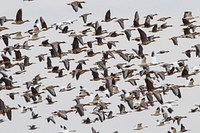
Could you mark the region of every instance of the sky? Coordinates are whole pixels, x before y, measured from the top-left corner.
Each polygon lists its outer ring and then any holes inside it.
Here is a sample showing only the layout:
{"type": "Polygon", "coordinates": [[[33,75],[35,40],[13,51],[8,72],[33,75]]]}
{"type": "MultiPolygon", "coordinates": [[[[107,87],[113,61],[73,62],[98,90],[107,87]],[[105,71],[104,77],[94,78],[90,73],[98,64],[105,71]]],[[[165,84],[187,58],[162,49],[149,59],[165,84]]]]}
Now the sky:
{"type": "MultiPolygon", "coordinates": [[[[91,126],[101,133],[110,133],[117,131],[120,133],[130,133],[139,132],[143,133],[156,132],[161,132],[166,133],[173,126],[180,130],[180,126],[172,122],[160,127],[157,126],[157,120],[162,120],[163,116],[154,117],[150,115],[154,112],[157,107],[163,107],[159,103],[155,103],[155,106],[151,107],[147,110],[139,112],[132,110],[128,107],[127,103],[120,101],[119,96],[122,92],[109,98],[104,96],[109,92],[94,92],[102,83],[102,81],[89,81],[92,77],[90,71],[80,76],[79,80],[74,79],[69,73],[78,65],[75,62],[81,59],[85,59],[86,51],[76,55],[70,54],[59,59],[60,58],[51,58],[53,66],[57,65],[61,68],[65,68],[63,64],[58,62],[65,58],[73,58],[76,60],[71,62],[70,71],[64,70],[67,76],[56,79],[57,74],[47,73],[51,70],[44,69],[46,66],[46,60],[40,63],[35,56],[45,52],[50,56],[49,47],[40,47],[41,42],[46,39],[49,39],[49,42],[62,41],[66,41],[61,46],[62,50],[66,51],[71,49],[71,44],[74,38],[67,36],[70,34],[61,34],[53,28],[39,33],[39,36],[45,36],[45,38],[28,42],[35,46],[28,50],[20,50],[23,55],[28,55],[33,65],[26,67],[26,73],[16,75],[12,74],[20,69],[17,65],[5,73],[13,76],[14,81],[18,81],[15,85],[20,85],[20,87],[12,90],[0,90],[0,97],[5,103],[11,107],[15,107],[19,104],[23,106],[32,106],[34,112],[39,114],[42,117],[32,121],[30,111],[23,114],[18,110],[14,110],[12,116],[12,121],[9,121],[6,116],[0,115],[0,118],[6,121],[0,124],[0,132],[8,132],[6,133],[16,132],[29,133],[27,132],[42,133],[47,132],[52,133],[56,133],[60,131],[60,125],[63,125],[70,129],[76,130],[77,133],[91,133],[91,126]],[[80,86],[86,87],[87,91],[91,93],[91,97],[86,97],[80,101],[86,103],[90,101],[92,96],[97,93],[103,97],[101,101],[113,103],[108,107],[108,111],[112,110],[115,116],[113,119],[107,119],[102,122],[98,121],[90,124],[82,124],[82,120],[88,117],[95,119],[97,115],[91,114],[93,107],[83,107],[87,110],[82,118],[74,112],[67,114],[69,120],[64,120],[58,117],[54,117],[56,124],[51,123],[47,123],[46,118],[52,115],[53,111],[69,109],[75,105],[74,98],[79,94],[80,86]],[[39,73],[42,77],[47,76],[47,79],[42,80],[42,85],[41,90],[49,85],[58,85],[61,87],[55,88],[57,96],[51,98],[58,101],[52,105],[48,105],[45,96],[50,95],[45,89],[42,95],[44,102],[36,104],[26,103],[22,96],[23,92],[27,90],[23,83],[30,80],[39,73]],[[69,82],[77,89],[67,92],[58,92],[59,89],[68,84],[69,82]],[[125,115],[117,115],[119,111],[117,106],[122,103],[126,106],[126,110],[131,112],[125,115]],[[133,130],[140,121],[143,125],[149,127],[139,131],[133,130]],[[6,94],[12,92],[19,92],[20,94],[15,96],[15,100],[11,100],[6,94]],[[37,125],[38,129],[30,131],[27,125],[37,125]]],[[[30,2],[21,0],[2,0],[0,16],[5,16],[8,18],[15,18],[17,10],[21,8],[23,13],[22,19],[31,21],[20,25],[14,25],[7,21],[4,25],[10,29],[0,32],[0,36],[4,34],[22,31],[24,36],[26,31],[33,28],[34,22],[42,16],[49,27],[53,24],[69,20],[79,20],[68,26],[76,32],[78,32],[85,29],[84,24],[80,15],[86,13],[93,13],[88,18],[87,22],[94,22],[98,21],[103,28],[110,32],[115,31],[119,33],[123,32],[118,23],[113,21],[108,23],[101,22],[104,18],[106,11],[111,9],[111,16],[119,18],[128,18],[129,20],[125,21],[125,29],[132,28],[134,13],[138,10],[140,17],[140,23],[144,23],[144,16],[151,14],[158,13],[150,23],[160,25],[163,23],[156,21],[162,17],[171,16],[172,18],[167,20],[167,24],[171,24],[174,26],[155,33],[150,32],[151,28],[141,28],[149,35],[159,35],[160,37],[154,42],[144,47],[144,52],[150,55],[152,51],[168,50],[171,52],[160,55],[156,54],[158,62],[173,63],[180,59],[188,59],[187,63],[191,72],[194,66],[199,67],[199,58],[192,52],[192,58],[186,57],[182,52],[199,43],[199,35],[194,39],[178,39],[179,45],[175,47],[169,38],[183,34],[182,18],[185,11],[192,11],[193,16],[199,16],[199,1],[195,0],[188,1],[180,0],[173,1],[171,0],[164,1],[156,0],[152,1],[146,0],[134,1],[136,0],[85,0],[86,3],[82,4],[83,8],[75,12],[70,5],[66,5],[73,0],[61,0],[57,1],[49,0],[35,0],[30,2]]],[[[179,106],[173,106],[174,112],[170,115],[175,116],[177,115],[189,117],[180,121],[192,132],[198,132],[199,129],[198,124],[200,115],[198,113],[188,113],[191,108],[195,108],[195,104],[199,104],[199,86],[191,88],[181,88],[182,97],[180,100],[170,92],[162,98],[166,102],[170,100],[179,100],[175,103],[179,106]]],[[[138,42],[132,40],[128,42],[124,35],[114,38],[106,38],[105,41],[119,41],[113,49],[115,50],[122,49],[126,49],[126,53],[133,53],[132,48],[138,49],[138,42]]],[[[179,73],[172,76],[167,76],[165,80],[159,82],[155,81],[155,87],[166,83],[170,83],[182,85],[186,85],[189,81],[184,78],[176,78],[181,74],[179,73]]],[[[128,92],[135,89],[140,85],[145,84],[144,77],[134,76],[140,78],[137,86],[133,86],[128,83],[121,77],[117,83],[120,90],[124,89],[128,92]]],[[[109,59],[106,66],[110,66],[109,72],[115,72],[120,71],[112,66],[125,61],[115,54],[116,59],[109,59]]],[[[86,65],[83,65],[84,69],[89,69],[95,66],[94,63],[100,60],[103,55],[99,54],[94,57],[90,58],[86,65]]],[[[94,52],[100,52],[108,50],[107,45],[99,46],[93,45],[94,52]]],[[[12,46],[17,43],[21,44],[29,38],[25,38],[20,40],[10,39],[8,44],[12,46]]],[[[84,42],[95,40],[95,36],[91,33],[84,37],[84,42]]],[[[136,64],[132,67],[141,70],[138,65],[141,60],[135,59],[128,64],[136,64]]],[[[140,36],[136,28],[132,33],[131,39],[140,36]]],[[[199,84],[199,74],[193,76],[195,84],[199,84]]],[[[159,65],[151,67],[151,69],[159,71],[161,68],[159,65]]],[[[0,52],[5,46],[2,40],[0,40],[0,52]]],[[[195,25],[199,25],[200,20],[197,17],[195,25]]],[[[13,51],[12,56],[6,55],[11,59],[15,56],[13,51]]],[[[147,62],[151,62],[151,58],[147,56],[147,62]]],[[[139,101],[134,100],[134,104],[139,101]]],[[[195,29],[198,33],[199,28],[195,29]]]]}

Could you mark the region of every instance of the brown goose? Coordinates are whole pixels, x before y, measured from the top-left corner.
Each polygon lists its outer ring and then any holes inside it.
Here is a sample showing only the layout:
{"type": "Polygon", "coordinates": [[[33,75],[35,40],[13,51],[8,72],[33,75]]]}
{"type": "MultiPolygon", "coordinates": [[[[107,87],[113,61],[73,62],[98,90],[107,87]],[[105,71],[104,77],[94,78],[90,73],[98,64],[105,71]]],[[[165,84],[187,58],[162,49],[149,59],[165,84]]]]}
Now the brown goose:
{"type": "MultiPolygon", "coordinates": [[[[53,28],[52,26],[48,27],[46,22],[45,21],[41,15],[40,19],[41,27],[43,31],[47,31],[48,29],[53,28]]],[[[36,33],[37,33],[37,32],[36,31],[36,33]]]]}
{"type": "Polygon", "coordinates": [[[6,115],[4,114],[6,114],[9,120],[12,120],[12,110],[15,110],[19,108],[14,107],[9,107],[5,105],[3,100],[1,98],[0,100],[0,114],[6,115]]]}
{"type": "Polygon", "coordinates": [[[124,29],[125,28],[124,23],[125,20],[130,20],[127,18],[121,18],[119,19],[118,19],[114,22],[118,22],[121,28],[124,29]]]}
{"type": "Polygon", "coordinates": [[[115,17],[111,18],[111,12],[112,11],[108,10],[105,15],[104,21],[103,19],[101,22],[109,22],[115,19],[118,19],[115,17]]]}
{"type": "Polygon", "coordinates": [[[27,37],[31,37],[29,35],[23,36],[22,36],[21,32],[17,32],[13,34],[15,34],[15,37],[12,37],[12,39],[16,39],[19,40],[27,37]]]}
{"type": "Polygon", "coordinates": [[[194,16],[196,17],[193,16],[191,11],[185,11],[183,17],[184,18],[189,20],[197,18],[199,18],[199,16],[194,16]]]}
{"type": "Polygon", "coordinates": [[[31,38],[27,40],[29,41],[34,41],[38,40],[42,38],[45,38],[45,36],[43,36],[39,37],[38,34],[39,33],[35,33],[31,36],[31,38]]]}
{"type": "Polygon", "coordinates": [[[79,45],[80,41],[78,37],[79,36],[75,36],[73,40],[73,43],[71,44],[72,46],[72,50],[69,50],[68,53],[77,54],[82,53],[80,52],[87,51],[84,49],[88,47],[86,46],[80,48],[79,45]]]}
{"type": "Polygon", "coordinates": [[[26,22],[29,22],[29,20],[22,20],[22,9],[21,8],[17,11],[16,18],[14,21],[14,22],[11,23],[13,24],[22,24],[26,22]]]}
{"type": "Polygon", "coordinates": [[[135,126],[137,127],[133,129],[136,130],[141,130],[148,127],[149,126],[142,126],[142,123],[139,123],[135,126]]]}
{"type": "Polygon", "coordinates": [[[155,113],[153,114],[150,115],[152,116],[160,116],[161,114],[161,112],[160,107],[157,107],[155,113]]]}
{"type": "Polygon", "coordinates": [[[84,13],[86,14],[82,14],[82,15],[78,17],[82,17],[84,23],[87,23],[87,16],[92,15],[92,13],[84,13]]]}
{"type": "Polygon", "coordinates": [[[166,22],[165,21],[172,18],[169,16],[167,17],[162,17],[157,20],[158,21],[166,22]]]}
{"type": "Polygon", "coordinates": [[[82,8],[82,3],[87,3],[84,1],[74,1],[70,3],[68,3],[66,4],[72,6],[73,10],[76,12],[78,12],[78,9],[81,8],[82,10],[83,6],[82,8]]]}
{"type": "Polygon", "coordinates": [[[133,25],[132,27],[140,27],[142,25],[144,24],[140,24],[139,21],[139,15],[138,11],[136,11],[134,16],[133,25]]]}
{"type": "Polygon", "coordinates": [[[153,26],[153,25],[150,24],[150,20],[153,18],[149,15],[147,15],[145,20],[144,25],[145,28],[149,28],[153,26]]]}

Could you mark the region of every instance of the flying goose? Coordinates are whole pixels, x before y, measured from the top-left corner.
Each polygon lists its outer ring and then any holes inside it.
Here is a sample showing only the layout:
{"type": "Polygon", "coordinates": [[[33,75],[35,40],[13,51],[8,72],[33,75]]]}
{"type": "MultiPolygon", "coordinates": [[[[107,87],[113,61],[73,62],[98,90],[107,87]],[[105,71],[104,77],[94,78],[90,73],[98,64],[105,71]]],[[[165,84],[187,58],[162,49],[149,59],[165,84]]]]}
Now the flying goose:
{"type": "Polygon", "coordinates": [[[82,3],[87,3],[84,1],[74,1],[70,3],[68,3],[66,4],[72,6],[73,10],[76,12],[78,12],[78,9],[81,8],[82,10],[83,6],[82,8],[82,3]]]}
{"type": "Polygon", "coordinates": [[[148,127],[149,126],[142,126],[142,123],[139,123],[135,126],[137,127],[133,129],[136,130],[141,130],[148,127]]]}
{"type": "Polygon", "coordinates": [[[118,22],[121,28],[124,29],[125,28],[124,23],[125,20],[130,20],[127,18],[121,18],[119,19],[118,19],[114,22],[118,22]]]}
{"type": "Polygon", "coordinates": [[[111,18],[111,13],[110,9],[106,12],[104,20],[100,21],[103,22],[109,22],[115,19],[118,19],[115,17],[111,18]]]}
{"type": "Polygon", "coordinates": [[[92,15],[92,13],[84,13],[86,14],[82,14],[82,15],[78,17],[82,17],[84,23],[87,23],[87,16],[92,15]]]}
{"type": "Polygon", "coordinates": [[[16,16],[16,18],[13,23],[12,21],[12,24],[19,24],[17,25],[22,24],[26,22],[29,22],[29,20],[22,20],[22,9],[21,8],[17,11],[16,16]]]}

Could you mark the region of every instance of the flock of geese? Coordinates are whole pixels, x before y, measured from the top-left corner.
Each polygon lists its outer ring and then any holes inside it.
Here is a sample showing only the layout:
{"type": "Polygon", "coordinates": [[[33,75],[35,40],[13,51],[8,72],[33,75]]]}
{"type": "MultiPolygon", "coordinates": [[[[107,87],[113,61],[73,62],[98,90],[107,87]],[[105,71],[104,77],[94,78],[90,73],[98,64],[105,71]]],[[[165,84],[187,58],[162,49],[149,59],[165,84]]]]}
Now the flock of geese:
{"type": "MultiPolygon", "coordinates": [[[[82,120],[79,124],[92,125],[88,132],[95,133],[100,133],[105,131],[93,126],[94,123],[101,123],[117,117],[122,117],[130,113],[140,112],[141,114],[146,111],[156,109],[154,113],[150,114],[150,117],[156,117],[159,126],[171,125],[171,128],[164,132],[173,133],[190,131],[194,130],[184,126],[184,119],[188,119],[187,115],[177,115],[174,106],[178,106],[176,102],[182,99],[182,89],[187,88],[192,88],[199,85],[193,80],[199,75],[199,66],[190,66],[187,61],[192,58],[200,57],[200,44],[189,45],[187,50],[181,53],[185,54],[185,59],[173,60],[174,54],[167,50],[161,50],[156,52],[152,48],[149,55],[146,51],[146,47],[156,44],[156,41],[164,37],[158,34],[166,31],[174,26],[166,22],[173,18],[168,16],[159,18],[159,14],[149,14],[144,17],[145,21],[143,23],[139,11],[135,11],[133,20],[130,18],[119,18],[113,16],[114,12],[109,9],[105,12],[105,16],[99,16],[100,19],[92,22],[88,22],[93,15],[91,12],[79,15],[79,10],[84,10],[85,1],[75,1],[66,4],[66,8],[72,8],[77,15],[77,19],[50,24],[44,20],[42,16],[35,20],[29,20],[22,15],[27,13],[21,8],[17,11],[15,19],[4,16],[0,16],[0,36],[1,40],[0,45],[1,54],[0,61],[0,94],[5,91],[12,102],[12,106],[8,105],[9,99],[5,100],[0,96],[0,125],[13,120],[15,112],[21,111],[22,115],[31,111],[31,119],[30,123],[36,119],[46,119],[47,122],[46,127],[58,124],[56,120],[61,119],[63,123],[59,125],[61,129],[60,133],[69,132],[81,132],[77,129],[68,129],[64,122],[74,120],[67,115],[78,115],[82,120]],[[53,106],[62,101],[62,97],[58,97],[59,93],[63,93],[64,97],[70,97],[71,92],[77,93],[73,99],[67,99],[74,102],[73,106],[66,108],[64,104],[62,108],[51,110],[51,114],[46,118],[35,112],[35,108],[47,108],[43,103],[53,106]],[[27,27],[26,31],[9,32],[9,27],[5,27],[7,23],[20,26],[27,23],[36,21],[32,27],[27,27]],[[65,35],[67,40],[56,40],[49,43],[48,34],[53,31],[57,31],[56,35],[65,35]],[[171,63],[157,61],[156,56],[162,56],[172,53],[168,57],[173,59],[171,63]],[[121,37],[124,37],[127,42],[134,43],[128,47],[123,44],[124,49],[119,48],[121,37]],[[76,25],[77,21],[83,24],[78,27],[83,30],[78,31],[70,28],[72,25],[76,25]],[[17,81],[26,74],[31,78],[21,84],[17,81]],[[113,23],[112,31],[104,29],[104,25],[113,23]],[[179,79],[189,82],[185,84],[177,84],[179,79]],[[174,82],[168,83],[165,82],[166,78],[172,78],[174,82]],[[40,69],[43,73],[33,73],[34,69],[40,69]],[[62,78],[66,82],[64,87],[60,86],[62,78]],[[126,25],[126,21],[134,21],[131,26],[126,25]],[[24,99],[22,103],[16,102],[16,98],[24,99]],[[39,53],[42,47],[48,53],[39,53]],[[26,51],[33,51],[39,51],[28,55],[26,51]],[[167,100],[169,94],[175,100],[167,100]],[[32,62],[32,58],[38,58],[37,62],[32,62]],[[11,44],[12,40],[16,40],[17,44],[11,44]],[[48,36],[41,36],[43,32],[48,36]],[[58,82],[53,84],[52,79],[58,82]],[[117,104],[113,97],[119,101],[117,104]],[[88,83],[82,83],[83,80],[88,83]],[[123,87],[128,84],[129,87],[123,87]],[[53,74],[54,78],[50,78],[53,74]],[[114,109],[110,109],[111,105],[114,109]],[[157,22],[162,24],[152,23],[157,22]],[[150,62],[147,60],[151,58],[150,62]]],[[[178,49],[179,45],[179,40],[185,38],[188,42],[192,39],[198,38],[200,34],[197,30],[200,25],[196,25],[199,16],[193,16],[192,11],[185,11],[180,26],[183,30],[182,34],[166,39],[171,40],[169,46],[178,49]]],[[[148,130],[149,125],[139,122],[134,124],[130,132],[134,132],[134,130],[148,130]]],[[[30,130],[40,130],[40,126],[36,124],[31,124],[24,127],[30,130]]],[[[200,106],[196,102],[194,106],[188,113],[195,113],[200,111],[200,106]]],[[[118,133],[118,131],[113,131],[113,133],[118,133]]]]}

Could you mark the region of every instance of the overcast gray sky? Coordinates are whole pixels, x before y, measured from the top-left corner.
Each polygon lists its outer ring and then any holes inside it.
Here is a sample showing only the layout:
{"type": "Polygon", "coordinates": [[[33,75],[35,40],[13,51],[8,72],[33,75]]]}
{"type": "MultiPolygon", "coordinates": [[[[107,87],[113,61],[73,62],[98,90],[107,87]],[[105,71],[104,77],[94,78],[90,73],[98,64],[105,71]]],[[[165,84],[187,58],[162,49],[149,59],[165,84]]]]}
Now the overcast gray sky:
{"type": "MultiPolygon", "coordinates": [[[[49,39],[49,42],[60,41],[65,41],[66,43],[61,45],[63,52],[71,49],[72,38],[68,37],[68,34],[60,34],[54,28],[47,31],[39,33],[39,36],[45,36],[45,38],[28,43],[35,45],[31,50],[21,50],[22,54],[30,56],[30,61],[36,63],[26,68],[26,73],[19,75],[13,75],[14,72],[19,70],[18,66],[13,67],[10,71],[6,72],[8,75],[12,75],[16,84],[22,87],[11,91],[5,90],[0,91],[0,98],[4,101],[6,105],[13,106],[21,105],[28,106],[37,106],[33,108],[34,112],[42,116],[42,117],[35,120],[31,120],[31,111],[21,115],[20,110],[13,110],[13,121],[9,121],[5,116],[0,115],[0,119],[4,119],[6,121],[0,124],[0,132],[5,133],[18,132],[25,133],[29,132],[40,133],[55,133],[61,130],[59,126],[64,125],[70,129],[74,129],[79,133],[91,133],[91,126],[101,133],[111,133],[115,131],[119,131],[119,133],[129,133],[136,132],[134,129],[136,124],[142,122],[144,126],[149,127],[138,132],[142,133],[157,132],[167,132],[171,126],[176,127],[178,131],[181,127],[171,122],[165,126],[157,127],[157,120],[163,120],[162,116],[154,117],[150,115],[154,112],[157,107],[162,107],[158,102],[155,106],[141,112],[137,112],[133,111],[125,115],[116,115],[119,111],[117,105],[123,103],[128,111],[131,111],[127,104],[119,100],[119,96],[122,92],[109,98],[104,97],[106,93],[98,93],[103,96],[102,101],[113,103],[109,107],[108,111],[112,110],[116,116],[112,119],[102,122],[98,121],[91,124],[81,124],[82,120],[88,117],[95,118],[96,116],[90,113],[94,107],[86,107],[85,116],[81,117],[73,112],[68,114],[69,120],[66,121],[58,117],[55,117],[56,124],[51,123],[47,123],[46,118],[54,111],[65,109],[69,109],[76,103],[72,101],[79,93],[80,85],[86,87],[89,92],[96,94],[95,90],[102,84],[102,81],[88,81],[92,78],[91,71],[81,76],[79,80],[73,79],[69,73],[75,68],[79,59],[84,59],[86,52],[76,55],[71,55],[65,56],[61,59],[57,58],[52,58],[53,66],[59,65],[62,69],[64,65],[58,62],[66,58],[76,58],[71,63],[70,71],[64,70],[67,76],[59,79],[55,79],[56,74],[49,74],[47,70],[43,68],[46,67],[46,60],[40,63],[35,56],[45,52],[49,54],[49,49],[37,46],[45,39],[49,39]],[[46,90],[42,95],[44,102],[34,105],[30,103],[26,103],[21,95],[26,89],[23,83],[31,80],[36,74],[42,74],[40,75],[49,77],[41,82],[45,85],[41,89],[49,85],[54,85],[65,86],[70,83],[78,89],[68,92],[58,93],[59,88],[56,88],[57,97],[52,97],[59,102],[48,106],[45,97],[49,94],[46,90]],[[12,92],[21,92],[13,102],[6,94],[12,92]],[[35,124],[39,128],[33,131],[29,131],[27,125],[35,124]]],[[[125,29],[131,28],[135,11],[138,11],[140,16],[140,23],[144,23],[144,15],[158,13],[150,23],[161,25],[163,23],[156,20],[162,17],[170,16],[173,17],[166,22],[174,26],[154,34],[160,36],[156,41],[144,47],[144,53],[150,54],[153,51],[157,52],[161,50],[168,50],[171,52],[161,55],[157,55],[158,62],[173,63],[180,59],[187,58],[182,52],[189,49],[200,41],[199,37],[192,39],[179,39],[179,46],[174,46],[172,42],[169,38],[183,34],[181,25],[183,15],[185,11],[192,11],[194,16],[200,16],[199,4],[199,0],[192,0],[188,1],[182,0],[165,0],[167,1],[155,0],[151,1],[147,0],[84,0],[87,2],[82,4],[83,8],[76,12],[67,4],[72,0],[35,0],[31,2],[23,2],[23,0],[1,0],[1,9],[0,16],[7,16],[7,18],[15,18],[17,10],[22,8],[23,16],[24,20],[28,19],[30,22],[20,25],[14,25],[9,22],[3,24],[10,30],[1,31],[0,35],[20,31],[24,32],[33,28],[35,20],[42,16],[46,22],[48,26],[58,22],[77,19],[78,21],[68,27],[78,32],[84,29],[82,19],[78,17],[84,13],[93,13],[88,18],[88,22],[92,22],[99,21],[103,28],[109,31],[117,31],[118,33],[122,31],[118,23],[114,22],[104,23],[101,22],[105,15],[106,11],[110,9],[113,17],[122,18],[130,18],[125,23],[125,29]]],[[[181,115],[187,115],[188,119],[183,119],[182,122],[186,128],[191,130],[192,133],[197,133],[199,128],[198,124],[200,117],[199,113],[189,114],[190,109],[195,107],[194,105],[199,103],[199,87],[185,88],[181,89],[182,94],[182,98],[177,101],[178,106],[173,107],[174,111],[172,116],[181,115]]],[[[128,41],[123,35],[116,38],[106,38],[106,41],[116,40],[119,41],[114,49],[126,49],[126,53],[132,53],[132,48],[138,49],[136,41],[128,41]]],[[[180,73],[168,77],[163,81],[154,83],[156,87],[165,83],[184,84],[186,85],[188,81],[183,78],[176,78],[180,73]]],[[[122,78],[118,83],[120,90],[124,89],[130,91],[137,88],[139,85],[144,84],[144,77],[139,77],[138,85],[133,87],[122,78]]],[[[120,71],[112,66],[124,61],[115,53],[116,59],[108,60],[107,66],[110,66],[109,72],[115,72],[120,71]]],[[[192,52],[192,58],[188,59],[187,63],[191,71],[193,66],[199,66],[199,58],[192,52]]],[[[101,59],[101,54],[89,59],[90,61],[84,66],[84,69],[89,69],[94,66],[93,64],[101,59]]],[[[93,51],[98,52],[109,50],[106,45],[100,46],[93,45],[93,51]]],[[[173,100],[178,99],[170,91],[167,95],[163,96],[164,101],[173,100]]],[[[11,45],[18,43],[22,44],[27,38],[20,40],[9,39],[11,45]]],[[[135,64],[134,68],[141,70],[138,66],[140,60],[134,59],[129,64],[135,64]]],[[[84,37],[84,41],[96,40],[90,32],[88,36],[84,37]]],[[[139,36],[137,30],[132,32],[132,39],[139,36]]],[[[192,76],[197,84],[199,84],[199,75],[192,76]]],[[[80,102],[86,103],[91,100],[88,96],[80,102]]],[[[149,35],[154,35],[150,32],[151,28],[143,29],[149,35]]],[[[0,44],[0,52],[5,46],[1,39],[0,44]]],[[[161,66],[157,66],[150,68],[153,70],[160,70],[161,66]]],[[[194,24],[199,25],[199,17],[194,24]]],[[[14,57],[14,51],[12,56],[7,55],[10,59],[14,57]]],[[[148,63],[151,59],[147,57],[148,63]]],[[[197,27],[197,32],[200,30],[197,27]]]]}

